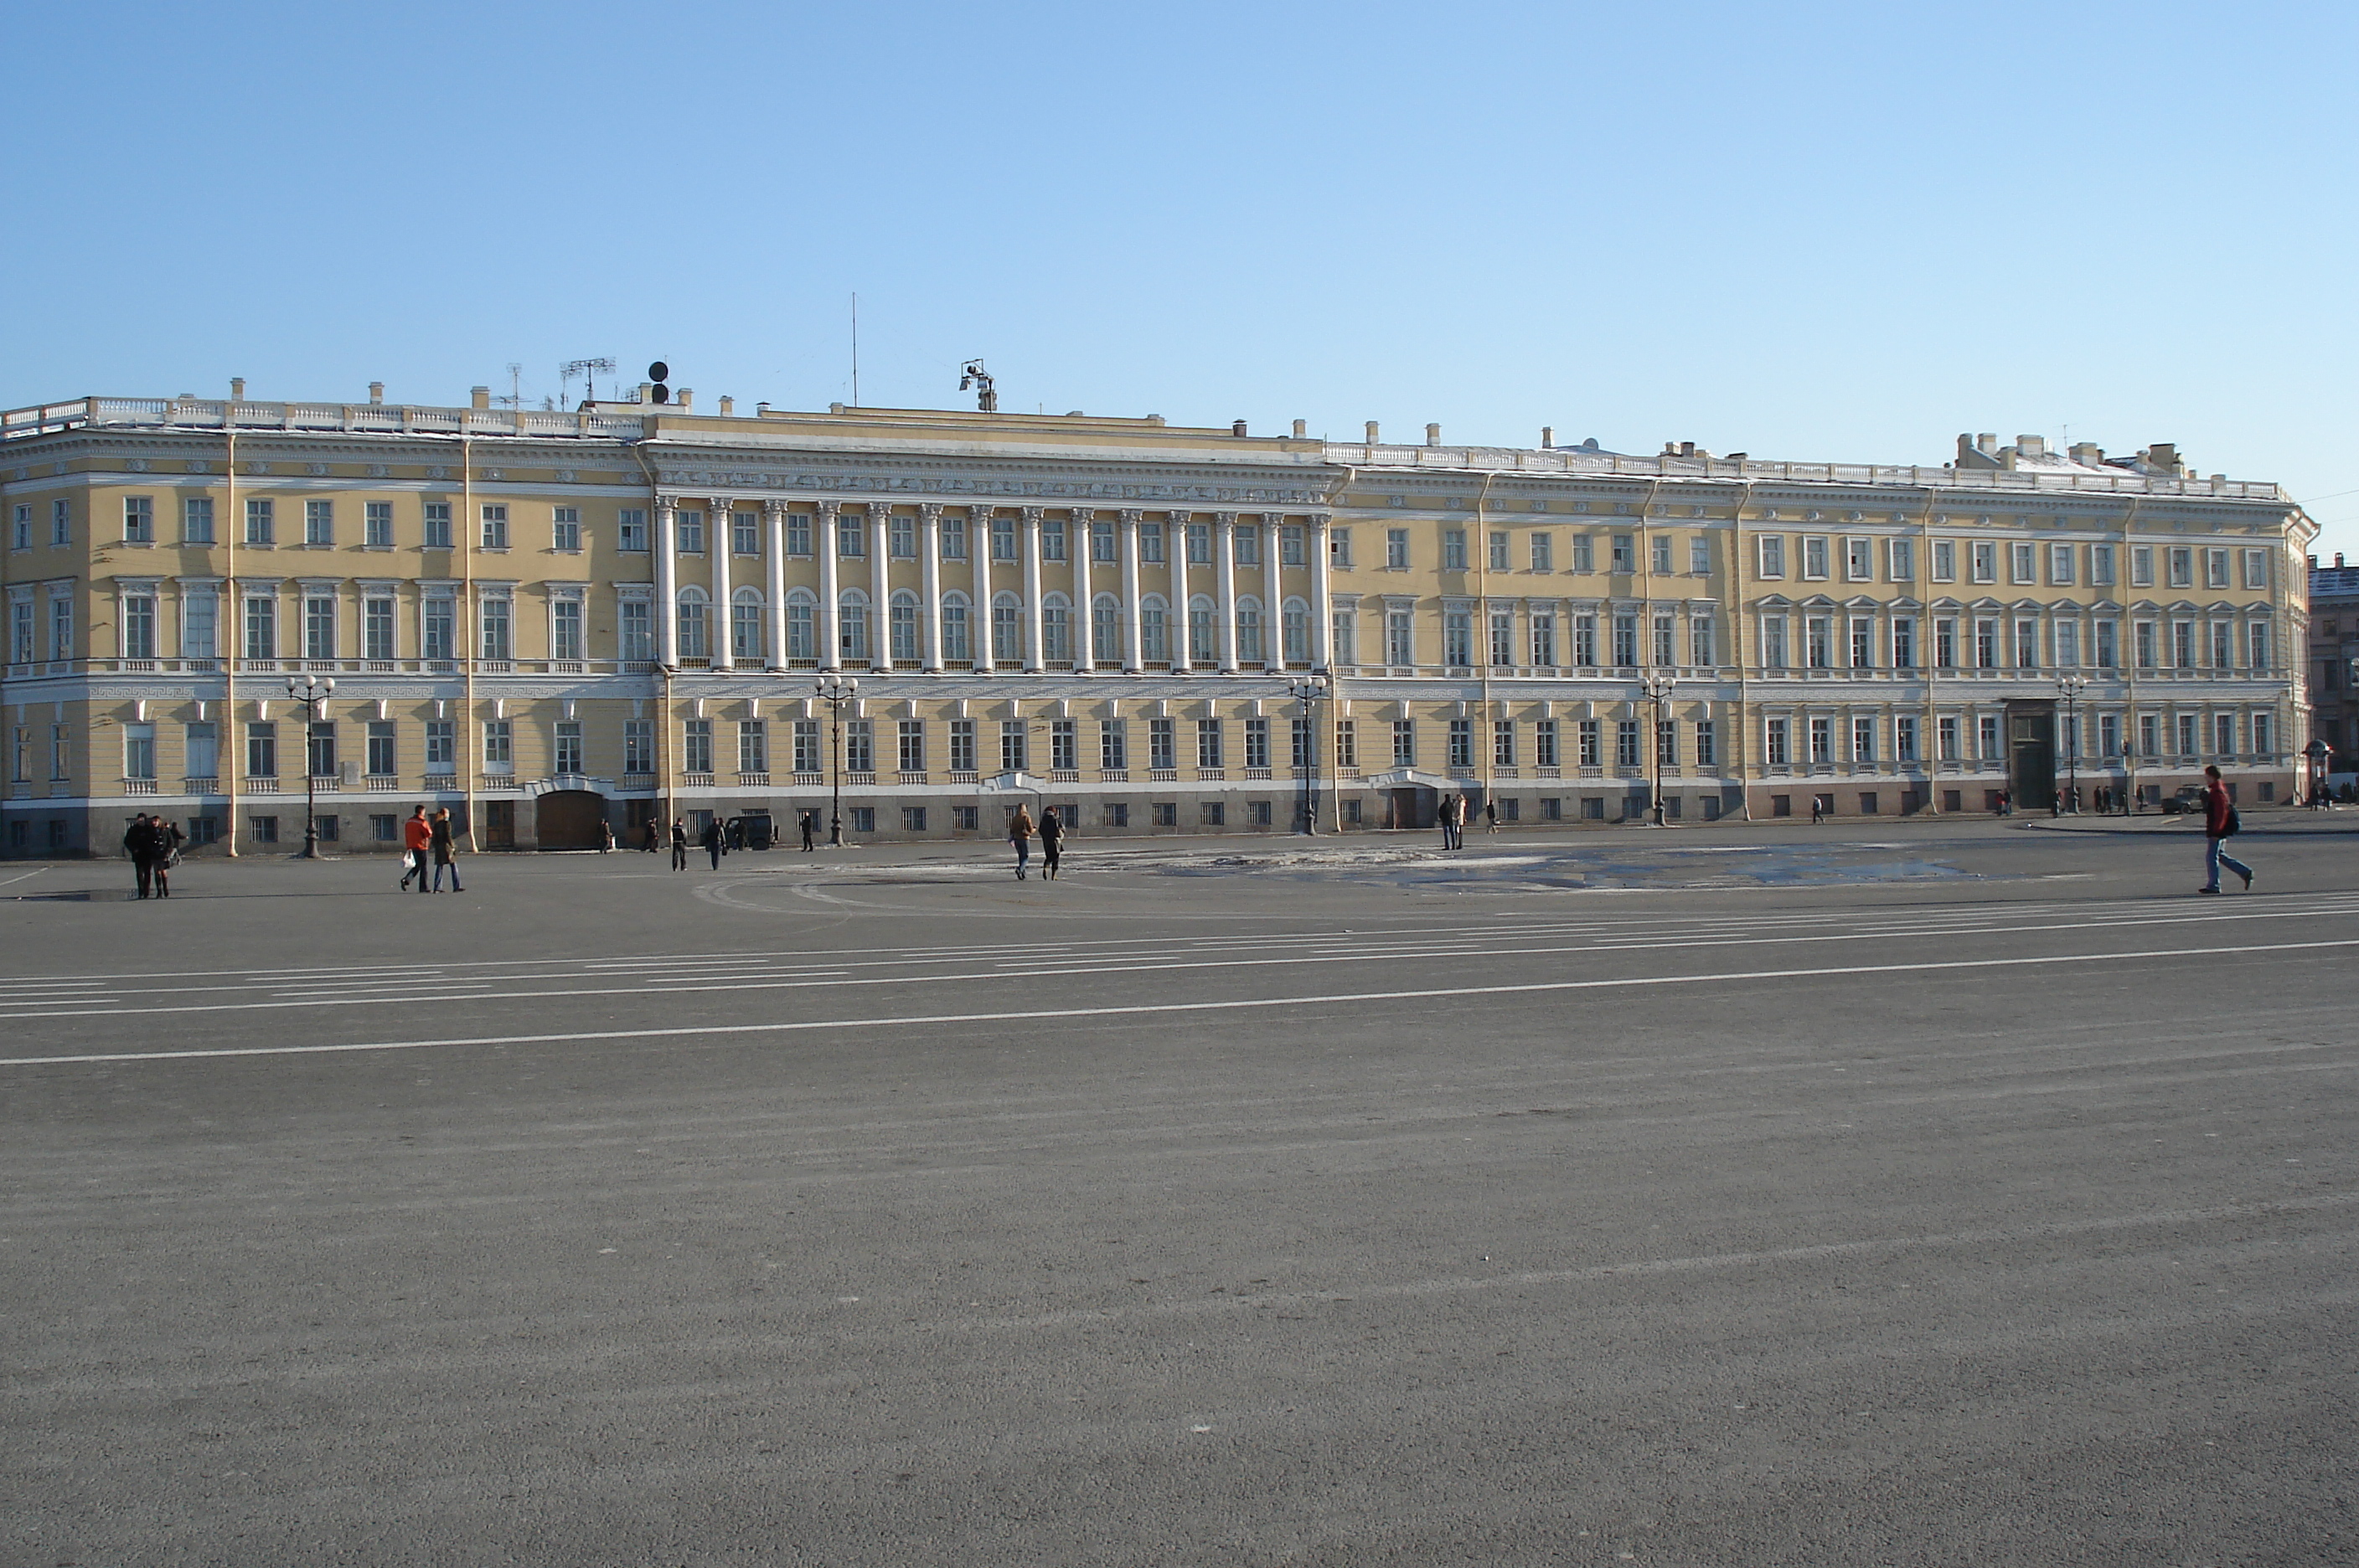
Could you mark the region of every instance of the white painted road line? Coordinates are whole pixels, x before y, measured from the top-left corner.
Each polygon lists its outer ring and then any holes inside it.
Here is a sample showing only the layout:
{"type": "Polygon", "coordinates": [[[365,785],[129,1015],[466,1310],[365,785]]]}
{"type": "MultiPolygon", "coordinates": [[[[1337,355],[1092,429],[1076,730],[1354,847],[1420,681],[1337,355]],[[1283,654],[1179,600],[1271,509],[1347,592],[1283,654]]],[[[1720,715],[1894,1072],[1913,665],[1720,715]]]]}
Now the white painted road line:
{"type": "Polygon", "coordinates": [[[1252,1010],[1499,996],[1903,974],[1921,974],[2085,964],[2112,964],[2270,953],[2314,955],[2359,945],[2354,939],[2121,953],[2096,953],[1935,962],[1543,982],[1396,991],[940,1015],[897,1016],[288,1046],[207,1048],[169,1051],[0,1058],[0,1068],[229,1058],[382,1052],[445,1048],[785,1033],[1252,1010]]]}

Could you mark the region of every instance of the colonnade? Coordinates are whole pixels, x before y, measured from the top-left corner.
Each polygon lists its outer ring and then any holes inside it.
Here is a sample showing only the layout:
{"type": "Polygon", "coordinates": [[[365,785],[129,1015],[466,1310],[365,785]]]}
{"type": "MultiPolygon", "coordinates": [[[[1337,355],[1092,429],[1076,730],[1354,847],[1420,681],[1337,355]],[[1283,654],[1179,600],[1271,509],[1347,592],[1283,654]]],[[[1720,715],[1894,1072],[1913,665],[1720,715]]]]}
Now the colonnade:
{"type": "MultiPolygon", "coordinates": [[[[1033,673],[1049,667],[1047,608],[1050,594],[1070,592],[1066,657],[1075,673],[1093,674],[1098,665],[1094,604],[1100,592],[1119,585],[1119,631],[1114,648],[1122,671],[1137,674],[1150,664],[1143,612],[1158,585],[1167,591],[1168,640],[1158,663],[1179,670],[1206,665],[1234,673],[1245,663],[1238,639],[1238,612],[1254,585],[1239,583],[1239,528],[1259,530],[1264,603],[1262,665],[1284,667],[1285,513],[1164,512],[1152,524],[1143,509],[1113,512],[1114,561],[1096,560],[1097,509],[1065,508],[1063,560],[1051,560],[1042,547],[1050,508],[1027,506],[1003,520],[1000,507],[964,506],[965,555],[972,571],[966,661],[978,670],[996,668],[995,601],[1018,591],[1019,667],[1033,673]],[[994,561],[994,519],[1015,525],[1016,559],[994,561]],[[1213,610],[1208,639],[1190,614],[1191,601],[1210,586],[1213,610]],[[1161,561],[1144,560],[1140,536],[1150,525],[1163,529],[1161,561]],[[1205,528],[1209,561],[1190,560],[1192,528],[1205,528]],[[1016,583],[995,580],[995,566],[1011,569],[1016,583]]],[[[894,502],[821,499],[808,515],[817,571],[812,654],[821,670],[842,668],[846,588],[847,531],[860,530],[867,560],[868,663],[881,669],[891,665],[894,502]]],[[[943,504],[920,502],[914,508],[919,665],[928,673],[946,669],[943,626],[943,504]]],[[[719,671],[737,668],[731,637],[734,499],[709,496],[702,539],[709,575],[709,667],[719,671]]],[[[759,547],[764,567],[764,669],[777,672],[788,667],[788,503],[769,497],[762,502],[759,547]]],[[[666,497],[657,506],[654,563],[658,658],[666,666],[679,666],[681,497],[666,497]]],[[[1328,667],[1332,615],[1327,515],[1311,513],[1292,519],[1302,530],[1305,615],[1308,667],[1328,667]]]]}

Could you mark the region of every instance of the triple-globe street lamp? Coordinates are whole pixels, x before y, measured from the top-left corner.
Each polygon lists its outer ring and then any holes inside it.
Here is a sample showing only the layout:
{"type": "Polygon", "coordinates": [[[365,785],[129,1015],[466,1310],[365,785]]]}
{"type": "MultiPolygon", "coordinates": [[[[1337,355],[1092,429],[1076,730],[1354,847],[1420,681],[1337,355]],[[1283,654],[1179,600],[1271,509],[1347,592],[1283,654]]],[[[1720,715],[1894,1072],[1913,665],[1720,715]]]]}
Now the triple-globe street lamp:
{"type": "Polygon", "coordinates": [[[841,809],[842,767],[842,714],[843,706],[855,700],[859,683],[857,680],[831,671],[821,675],[814,684],[818,698],[830,706],[832,714],[831,738],[832,791],[830,844],[839,847],[842,842],[841,809]]]}
{"type": "Polygon", "coordinates": [[[1285,689],[1301,706],[1304,744],[1299,768],[1302,779],[1301,832],[1309,835],[1316,833],[1317,807],[1316,774],[1318,763],[1316,702],[1332,689],[1332,678],[1323,670],[1288,680],[1285,689]]]}
{"type": "Polygon", "coordinates": [[[286,683],[289,699],[303,705],[306,714],[303,754],[306,780],[306,820],[303,848],[298,858],[319,859],[317,849],[316,778],[320,757],[316,756],[321,708],[335,690],[335,681],[308,673],[299,679],[290,677],[286,683]]]}
{"type": "Polygon", "coordinates": [[[2080,731],[2077,722],[2077,700],[2088,683],[2086,677],[2068,672],[2057,678],[2057,687],[2066,704],[2066,724],[2070,792],[2054,800],[2051,814],[2060,814],[2067,800],[2077,815],[2078,809],[2077,759],[2080,731]]]}
{"type": "Polygon", "coordinates": [[[1651,786],[1651,821],[1654,825],[1666,825],[1661,787],[1663,743],[1664,707],[1677,682],[1668,670],[1656,669],[1647,671],[1642,680],[1642,690],[1654,706],[1651,786]]]}

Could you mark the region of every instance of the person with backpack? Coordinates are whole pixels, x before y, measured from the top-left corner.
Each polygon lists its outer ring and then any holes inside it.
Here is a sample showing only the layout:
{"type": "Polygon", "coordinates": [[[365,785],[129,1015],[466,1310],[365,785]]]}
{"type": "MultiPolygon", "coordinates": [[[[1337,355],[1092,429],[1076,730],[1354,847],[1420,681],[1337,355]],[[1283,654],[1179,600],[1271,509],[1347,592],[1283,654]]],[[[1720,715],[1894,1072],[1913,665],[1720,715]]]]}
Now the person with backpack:
{"type": "Polygon", "coordinates": [[[2255,877],[2250,867],[2224,853],[2222,841],[2241,832],[2241,822],[2216,764],[2206,766],[2204,793],[2207,882],[2198,892],[2203,895],[2219,895],[2220,869],[2224,866],[2241,877],[2245,889],[2249,890],[2255,877]]]}
{"type": "Polygon", "coordinates": [[[1057,879],[1060,871],[1061,841],[1066,831],[1056,808],[1045,808],[1038,825],[1038,831],[1042,850],[1043,879],[1057,879]]]}

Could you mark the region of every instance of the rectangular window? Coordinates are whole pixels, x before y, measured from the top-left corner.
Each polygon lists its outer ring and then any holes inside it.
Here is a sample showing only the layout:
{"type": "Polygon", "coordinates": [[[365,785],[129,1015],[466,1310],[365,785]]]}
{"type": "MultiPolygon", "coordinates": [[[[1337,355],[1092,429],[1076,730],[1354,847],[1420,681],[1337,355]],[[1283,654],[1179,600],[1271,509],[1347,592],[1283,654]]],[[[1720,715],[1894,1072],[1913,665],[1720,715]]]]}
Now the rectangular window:
{"type": "Polygon", "coordinates": [[[245,772],[248,778],[273,779],[277,776],[277,725],[271,722],[253,722],[246,724],[246,751],[245,772]]]}
{"type": "Polygon", "coordinates": [[[389,721],[369,721],[365,732],[365,768],[369,776],[382,778],[395,776],[397,770],[396,724],[389,721]]]}
{"type": "Polygon", "coordinates": [[[1558,663],[1558,648],[1555,615],[1545,612],[1533,612],[1529,617],[1529,637],[1531,662],[1534,667],[1542,669],[1554,668],[1558,663]]]}
{"type": "Polygon", "coordinates": [[[625,551],[646,551],[648,548],[646,510],[637,508],[622,508],[617,513],[616,549],[625,551]]]}
{"type": "Polygon", "coordinates": [[[1832,721],[1827,718],[1813,718],[1809,721],[1810,761],[1814,766],[1833,762],[1832,721]]]}
{"type": "Polygon", "coordinates": [[[1617,615],[1614,620],[1614,663],[1615,668],[1635,669],[1639,663],[1639,638],[1638,617],[1634,615],[1617,615]]]}
{"type": "Polygon", "coordinates": [[[1516,766],[1516,726],[1511,719],[1493,720],[1493,763],[1495,767],[1507,768],[1516,766]]]}
{"type": "Polygon", "coordinates": [[[1662,720],[1654,724],[1657,745],[1657,760],[1664,767],[1677,767],[1679,763],[1678,735],[1679,725],[1676,720],[1662,720]]]}
{"type": "MultiPolygon", "coordinates": [[[[747,720],[737,723],[738,751],[737,770],[741,775],[761,775],[768,772],[767,735],[766,720],[747,720]]],[[[848,764],[847,771],[864,771],[848,764]]],[[[559,772],[570,771],[560,766],[559,772]]]]}
{"type": "Polygon", "coordinates": [[[1694,725],[1695,765],[1701,768],[1717,768],[1716,722],[1710,720],[1700,720],[1694,725]]]}
{"type": "Polygon", "coordinates": [[[2213,622],[2211,626],[2211,667],[2216,670],[2227,670],[2233,668],[2233,626],[2228,622],[2213,622]]]}
{"type": "Polygon", "coordinates": [[[1590,535],[1581,534],[1572,536],[1571,540],[1572,558],[1571,570],[1577,573],[1593,573],[1594,570],[1593,539],[1590,535]]]}
{"type": "Polygon", "coordinates": [[[1937,735],[1940,761],[1953,762],[1960,760],[1959,748],[1959,721],[1953,714],[1939,717],[1937,735]]]}
{"type": "Polygon", "coordinates": [[[1553,570],[1552,535],[1546,532],[1536,532],[1529,536],[1529,555],[1530,570],[1536,572],[1548,572],[1553,570]]]}
{"type": "Polygon", "coordinates": [[[455,721],[435,720],[425,724],[425,771],[429,774],[451,774],[456,771],[455,721]]]}
{"type": "Polygon", "coordinates": [[[510,602],[504,599],[486,599],[480,607],[482,659],[493,661],[503,661],[512,659],[510,602]]]}
{"type": "Polygon", "coordinates": [[[1111,772],[1120,772],[1127,769],[1127,731],[1125,723],[1119,720],[1105,720],[1099,723],[1100,768],[1111,772]]]}
{"type": "Polygon", "coordinates": [[[1441,533],[1443,571],[1463,572],[1467,566],[1466,531],[1459,528],[1444,528],[1441,533]]]}
{"type": "Polygon", "coordinates": [[[2096,543],[2090,547],[2090,562],[2089,580],[2093,586],[2109,586],[2115,583],[2115,547],[2108,543],[2096,543]]]}
{"type": "Polygon", "coordinates": [[[1577,734],[1579,766],[1589,768],[1599,768],[1602,764],[1601,721],[1593,719],[1577,720],[1577,734]]]}
{"type": "MultiPolygon", "coordinates": [[[[184,659],[211,659],[218,656],[217,632],[218,599],[211,591],[184,591],[181,603],[182,623],[180,652],[184,659]]],[[[30,639],[28,634],[25,639],[28,659],[30,639]]]]}
{"type": "Polygon", "coordinates": [[[2151,546],[2135,546],[2130,549],[2131,565],[2131,583],[2133,586],[2152,586],[2154,583],[2154,551],[2151,546]]]}
{"type": "Polygon", "coordinates": [[[1041,559],[1046,561],[1061,562],[1068,559],[1068,528],[1066,519],[1049,517],[1042,519],[1039,528],[1041,559]]]}
{"type": "Polygon", "coordinates": [[[1700,534],[1692,537],[1690,542],[1689,571],[1691,575],[1708,576],[1712,569],[1712,548],[1710,536],[1700,534]]]}
{"type": "Polygon", "coordinates": [[[757,556],[762,552],[758,514],[751,511],[733,511],[730,516],[732,554],[745,556],[757,556]]]}
{"type": "Polygon", "coordinates": [[[246,599],[245,604],[243,658],[252,660],[266,660],[276,658],[275,632],[276,601],[271,597],[255,596],[246,599]]]}
{"type": "Polygon", "coordinates": [[[1261,532],[1258,525],[1240,523],[1234,526],[1232,535],[1234,561],[1237,566],[1258,566],[1261,562],[1261,532]]]}
{"type": "MultiPolygon", "coordinates": [[[[825,768],[821,722],[814,718],[794,720],[792,726],[792,768],[795,773],[807,776],[820,775],[825,768]]],[[[968,744],[968,771],[972,772],[973,721],[965,721],[968,744]]]]}
{"type": "Polygon", "coordinates": [[[551,604],[551,658],[563,660],[580,660],[584,658],[583,604],[577,600],[558,600],[551,604]]]}
{"type": "Polygon", "coordinates": [[[1873,579],[1873,541],[1866,539],[1853,538],[1845,539],[1846,581],[1865,582],[1873,579]]]}
{"type": "Polygon", "coordinates": [[[483,724],[483,756],[484,771],[490,774],[509,775],[514,773],[512,721],[502,719],[486,721],[483,724]]]}
{"type": "Polygon", "coordinates": [[[1149,767],[1151,770],[1169,772],[1176,768],[1175,721],[1168,718],[1156,718],[1149,721],[1149,767]]]}
{"type": "Polygon", "coordinates": [[[212,499],[207,496],[189,496],[182,499],[182,541],[190,544],[211,544],[214,542],[214,515],[212,499]]]}
{"type": "Polygon", "coordinates": [[[2270,714],[2263,713],[2256,713],[2251,717],[2252,751],[2257,756],[2265,757],[2273,755],[2273,739],[2270,714]]]}
{"type": "Polygon", "coordinates": [[[2196,668],[2194,629],[2192,622],[2180,621],[2172,624],[2173,668],[2185,670],[2196,668]]]}
{"type": "Polygon", "coordinates": [[[50,617],[49,656],[52,660],[68,660],[73,658],[74,639],[74,604],[71,597],[60,593],[49,599],[50,617]]]}
{"type": "Polygon", "coordinates": [[[1873,668],[1874,624],[1872,618],[1854,618],[1850,624],[1850,667],[1855,669],[1873,668]]]}
{"type": "Polygon", "coordinates": [[[1351,537],[1351,530],[1347,528],[1331,528],[1329,534],[1330,564],[1335,569],[1348,571],[1353,568],[1351,537]]]}
{"type": "Polygon", "coordinates": [[[1949,539],[1931,540],[1931,580],[1938,583],[1952,583],[1956,577],[1956,551],[1955,541],[1949,539]]]}
{"type": "Polygon", "coordinates": [[[1636,571],[1635,536],[1616,533],[1611,539],[1611,572],[1617,573],[1629,573],[1636,571]]]}
{"type": "Polygon", "coordinates": [[[1355,770],[1358,767],[1356,742],[1356,721],[1346,720],[1336,723],[1334,726],[1335,765],[1337,768],[1355,770]]]}
{"type": "Polygon", "coordinates": [[[1977,540],[1971,543],[1971,568],[1972,581],[1978,583],[1992,583],[1996,582],[1997,546],[1994,541],[1977,540]]]}
{"type": "Polygon", "coordinates": [[[707,719],[689,719],[683,724],[682,768],[686,774],[707,776],[713,774],[713,721],[707,719]]]}
{"type": "Polygon", "coordinates": [[[1785,539],[1781,535],[1764,534],[1756,540],[1758,558],[1757,576],[1764,579],[1782,579],[1785,575],[1785,539]]]}
{"type": "Polygon", "coordinates": [[[2223,757],[2232,757],[2235,752],[2236,720],[2233,714],[2222,713],[2214,715],[2214,752],[2223,757]]]}
{"type": "Polygon", "coordinates": [[[1761,662],[1765,669],[1782,670],[1789,667],[1788,623],[1785,615],[1769,615],[1763,618],[1761,662]]]}
{"type": "Polygon", "coordinates": [[[364,600],[363,605],[363,658],[382,661],[396,659],[396,602],[391,598],[371,597],[364,600]]]}
{"type": "Polygon", "coordinates": [[[1808,667],[1813,669],[1832,669],[1832,631],[1831,618],[1826,616],[1810,616],[1806,619],[1807,657],[1808,667]]]}
{"type": "Polygon", "coordinates": [[[275,542],[275,502],[266,498],[250,498],[245,505],[245,543],[251,546],[272,546],[275,542]]]}
{"type": "Polygon", "coordinates": [[[1158,564],[1165,562],[1165,524],[1155,521],[1141,521],[1137,526],[1138,549],[1140,559],[1147,563],[1158,564]]]}
{"type": "Polygon", "coordinates": [[[124,500],[124,539],[129,542],[154,542],[153,501],[148,496],[125,496],[124,500]]]}
{"type": "Polygon", "coordinates": [[[579,508],[574,506],[559,506],[552,509],[552,548],[559,552],[578,552],[582,547],[582,529],[579,508]]]}
{"type": "Polygon", "coordinates": [[[1268,720],[1265,717],[1249,717],[1245,720],[1244,730],[1245,751],[1244,766],[1249,769],[1269,769],[1270,755],[1268,720]]]}
{"type": "Polygon", "coordinates": [[[1806,536],[1803,540],[1802,577],[1807,580],[1824,580],[1830,575],[1830,540],[1824,537],[1806,536]]]}
{"type": "Polygon", "coordinates": [[[1489,646],[1490,662],[1494,667],[1510,668],[1515,665],[1515,642],[1512,612],[1501,611],[1489,615],[1489,646]]]}
{"type": "Polygon", "coordinates": [[[1886,561],[1887,581],[1899,583],[1912,583],[1915,579],[1914,554],[1914,541],[1907,539],[1891,539],[1886,541],[1886,561]]]}
{"type": "Polygon", "coordinates": [[[2173,587],[2191,587],[2193,583],[2193,550],[2185,547],[2173,547],[2169,552],[2169,585],[2173,587]]]}
{"type": "Polygon", "coordinates": [[[836,523],[836,551],[839,559],[864,559],[867,552],[865,517],[853,511],[839,511],[836,523]]]}
{"type": "Polygon", "coordinates": [[[128,593],[120,602],[122,658],[151,661],[157,657],[157,599],[147,593],[128,593]]]}
{"type": "Polygon", "coordinates": [[[423,544],[426,549],[449,550],[453,547],[451,506],[446,502],[428,502],[423,505],[423,544]]]}
{"type": "Polygon", "coordinates": [[[1050,755],[1049,765],[1052,772],[1072,772],[1079,768],[1077,721],[1070,719],[1050,720],[1049,730],[1050,755]]]}
{"type": "Polygon", "coordinates": [[[154,780],[156,777],[156,726],[151,723],[135,723],[122,725],[124,739],[124,761],[123,777],[126,779],[154,780]]]}
{"type": "Polygon", "coordinates": [[[1473,768],[1472,721],[1467,719],[1453,719],[1449,722],[1447,753],[1447,766],[1455,769],[1465,769],[1473,768]]]}
{"type": "Polygon", "coordinates": [[[1444,612],[1444,664],[1453,668],[1472,667],[1472,614],[1461,608],[1444,612]]]}
{"type": "Polygon", "coordinates": [[[1413,665],[1413,613],[1406,609],[1393,609],[1386,612],[1386,664],[1391,667],[1408,667],[1413,665]]]}
{"type": "Polygon", "coordinates": [[[1016,559],[1016,519],[1009,516],[995,514],[988,517],[992,560],[1000,562],[1014,562],[1016,559]]]}
{"type": "Polygon", "coordinates": [[[52,502],[51,510],[52,526],[51,536],[51,546],[66,546],[71,542],[71,506],[68,500],[60,498],[52,502]]]}
{"type": "MultiPolygon", "coordinates": [[[[219,764],[219,740],[217,727],[212,721],[186,724],[184,730],[183,774],[191,779],[212,779],[216,777],[219,764]]],[[[29,760],[21,754],[29,740],[29,731],[20,731],[19,778],[26,777],[25,765],[29,760]]]]}
{"type": "Polygon", "coordinates": [[[1674,616],[1669,614],[1659,614],[1654,617],[1653,633],[1653,652],[1655,664],[1658,667],[1669,667],[1676,664],[1676,636],[1674,616]]]}
{"type": "Polygon", "coordinates": [[[2049,582],[2051,585],[2071,585],[2075,583],[2076,568],[2074,546],[2069,542],[2053,542],[2049,546],[2049,582]]]}
{"type": "MultiPolygon", "coordinates": [[[[20,504],[14,506],[11,528],[11,548],[21,550],[30,549],[33,510],[31,504],[20,504]]],[[[210,521],[210,508],[208,505],[208,521],[210,521]]]]}
{"type": "Polygon", "coordinates": [[[1389,528],[1386,533],[1386,569],[1391,570],[1407,570],[1409,564],[1409,534],[1407,528],[1389,528]]]}
{"type": "MultiPolygon", "coordinates": [[[[1093,521],[1090,527],[1090,559],[1095,563],[1113,563],[1118,560],[1118,532],[1114,519],[1102,517],[1093,521]]],[[[1302,556],[1302,531],[1299,526],[1290,526],[1286,531],[1288,564],[1300,564],[1302,556]]]]}
{"type": "Polygon", "coordinates": [[[1916,626],[1912,617],[1895,617],[1891,625],[1893,668],[1903,670],[1913,669],[1917,666],[1916,626]]]}
{"type": "Polygon", "coordinates": [[[2010,544],[2011,582],[2019,584],[2028,584],[2036,582],[2036,549],[2030,542],[2018,541],[2010,544]]]}
{"type": "Polygon", "coordinates": [[[1218,769],[1224,767],[1221,723],[1217,718],[1201,718],[1196,721],[1197,765],[1201,769],[1218,769]]]}
{"type": "Polygon", "coordinates": [[[2096,623],[2095,662],[2098,668],[2111,670],[2118,667],[2117,624],[2110,619],[2096,623]]]}
{"type": "Polygon", "coordinates": [[[1026,766],[1027,749],[1026,726],[1022,721],[1003,721],[1000,724],[1000,770],[1005,771],[1022,771],[1026,766]]]}
{"type": "Polygon", "coordinates": [[[2054,665],[2060,670],[2076,670],[2081,664],[2080,632],[2079,622],[2069,619],[2058,619],[2053,627],[2054,665]]]}
{"type": "Polygon", "coordinates": [[[653,723],[647,720],[625,720],[624,727],[624,773],[633,775],[651,774],[654,768],[653,723]]]}
{"type": "Polygon", "coordinates": [[[679,509],[674,513],[675,553],[701,555],[704,551],[704,515],[701,510],[679,509]]]}
{"type": "Polygon", "coordinates": [[[2015,622],[2016,640],[2016,668],[2028,670],[2038,668],[2038,626],[2037,620],[2025,619],[2015,622]]]}
{"type": "Polygon", "coordinates": [[[484,504],[481,508],[481,546],[486,550],[506,550],[509,544],[508,508],[505,504],[484,504]]]}
{"type": "Polygon", "coordinates": [[[1396,768],[1410,768],[1416,766],[1415,721],[1400,718],[1392,723],[1393,764],[1396,768]]]}
{"type": "Polygon", "coordinates": [[[2229,550],[2222,548],[2212,548],[2204,550],[2205,586],[2209,588],[2225,588],[2230,585],[2229,568],[2229,550]]]}
{"type": "Polygon", "coordinates": [[[307,594],[304,599],[304,651],[306,659],[313,660],[332,660],[337,657],[336,645],[337,601],[332,595],[307,594]]]}
{"type": "Polygon", "coordinates": [[[2258,621],[2248,624],[2248,662],[2251,672],[2255,674],[2266,673],[2271,667],[2271,651],[2270,628],[2267,623],[2258,621]]]}
{"type": "Polygon", "coordinates": [[[1534,760],[1536,766],[1543,768],[1557,768],[1560,761],[1559,722],[1553,718],[1536,721],[1534,726],[1534,760]]]}
{"type": "Polygon", "coordinates": [[[1912,763],[1919,760],[1919,720],[1913,716],[1900,716],[1895,718],[1895,760],[1905,763],[1912,763]]]}
{"type": "Polygon", "coordinates": [[[1511,570],[1510,560],[1510,536],[1506,531],[1490,531],[1488,541],[1488,570],[1502,572],[1511,570]]]}
{"type": "Polygon", "coordinates": [[[1626,768],[1640,766],[1642,732],[1640,722],[1633,720],[1616,721],[1615,747],[1615,763],[1617,767],[1626,768]]]}
{"type": "MultiPolygon", "coordinates": [[[[2266,589],[2268,584],[2268,551],[2262,550],[2246,550],[2242,551],[2243,570],[2243,586],[2249,590],[2266,589]]],[[[2265,749],[2257,746],[2256,750],[2265,749]]]]}

